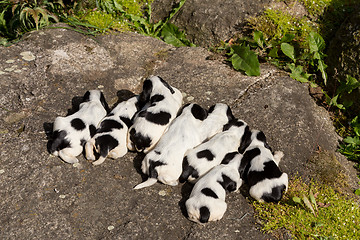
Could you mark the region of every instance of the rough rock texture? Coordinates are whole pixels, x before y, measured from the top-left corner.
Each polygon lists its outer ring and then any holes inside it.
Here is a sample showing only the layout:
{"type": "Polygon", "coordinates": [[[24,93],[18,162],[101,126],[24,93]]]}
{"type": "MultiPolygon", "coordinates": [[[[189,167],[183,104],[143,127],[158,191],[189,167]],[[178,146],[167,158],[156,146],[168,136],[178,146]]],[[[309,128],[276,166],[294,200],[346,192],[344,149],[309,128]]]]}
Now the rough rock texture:
{"type": "MultiPolygon", "coordinates": [[[[175,48],[155,39],[134,34],[107,35],[94,38],[66,29],[49,29],[27,34],[22,41],[12,46],[0,48],[0,193],[0,239],[170,239],[226,239],[271,239],[272,237],[261,232],[254,216],[254,212],[245,192],[232,193],[227,196],[228,209],[221,221],[200,226],[187,220],[182,213],[185,199],[189,196],[191,187],[187,184],[173,187],[160,184],[137,191],[131,188],[143,179],[138,170],[143,154],[130,153],[118,160],[107,159],[101,166],[94,166],[79,155],[80,164],[74,166],[63,162],[47,152],[47,135],[55,118],[66,113],[88,89],[102,89],[108,102],[113,104],[130,92],[139,93],[143,79],[151,74],[158,74],[185,94],[185,102],[196,102],[206,107],[218,102],[228,103],[236,116],[245,120],[251,127],[263,130],[274,150],[282,150],[286,154],[279,166],[292,177],[297,172],[306,177],[308,158],[320,147],[330,152],[335,152],[338,140],[326,111],[315,104],[308,94],[307,88],[271,66],[263,64],[261,77],[248,77],[237,72],[220,60],[206,60],[211,53],[201,48],[175,48]]],[[[349,162],[338,156],[338,160],[345,168],[351,184],[358,180],[349,162]]]]}
{"type": "MultiPolygon", "coordinates": [[[[188,38],[193,41],[197,46],[208,47],[223,41],[229,40],[235,33],[241,32],[246,22],[246,18],[253,16],[262,11],[265,5],[273,1],[271,0],[250,1],[242,0],[215,0],[210,2],[201,0],[187,0],[179,12],[172,21],[180,28],[186,31],[188,38]]],[[[156,22],[168,16],[171,9],[180,1],[176,0],[156,0],[152,3],[153,19],[156,22]]]]}
{"type": "MultiPolygon", "coordinates": [[[[346,75],[349,75],[356,78],[356,79],[360,80],[360,65],[359,67],[360,58],[360,5],[354,6],[354,10],[350,16],[346,19],[337,32],[334,39],[331,42],[329,47],[327,61],[328,59],[329,79],[329,88],[331,92],[339,86],[339,81],[346,82],[346,75]]],[[[353,92],[349,98],[355,102],[354,106],[357,105],[356,109],[360,112],[360,89],[353,92]]]]}

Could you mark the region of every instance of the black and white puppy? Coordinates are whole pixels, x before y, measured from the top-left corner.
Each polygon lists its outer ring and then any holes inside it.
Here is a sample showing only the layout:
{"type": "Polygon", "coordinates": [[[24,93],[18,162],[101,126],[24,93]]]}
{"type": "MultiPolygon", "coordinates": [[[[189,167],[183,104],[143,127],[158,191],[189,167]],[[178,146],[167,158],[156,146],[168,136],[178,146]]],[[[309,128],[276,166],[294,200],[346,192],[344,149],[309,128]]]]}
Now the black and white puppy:
{"type": "Polygon", "coordinates": [[[203,139],[199,133],[199,129],[201,124],[207,116],[207,111],[197,104],[189,104],[184,106],[181,113],[171,124],[154,149],[147,154],[143,160],[141,169],[144,174],[148,175],[148,179],[144,182],[134,187],[136,189],[147,187],[152,185],[159,181],[165,184],[174,186],[178,184],[178,179],[181,173],[182,160],[184,155],[187,150],[201,143],[203,139]]]}
{"type": "Polygon", "coordinates": [[[138,96],[134,96],[126,101],[120,103],[102,120],[98,127],[94,136],[86,143],[85,148],[86,158],[89,160],[93,160],[93,165],[98,165],[104,162],[107,156],[115,159],[123,156],[128,152],[127,145],[127,135],[128,129],[131,125],[131,120],[136,112],[139,110],[138,101],[138,96]],[[95,162],[94,148],[97,153],[101,155],[95,162]]]}
{"type": "Polygon", "coordinates": [[[223,161],[228,161],[228,159],[232,157],[231,154],[239,149],[245,149],[250,144],[251,138],[251,132],[247,124],[243,121],[235,119],[225,125],[222,132],[218,133],[209,140],[199,145],[193,149],[188,150],[183,161],[183,171],[179,179],[181,183],[186,181],[193,182],[223,161]]]}
{"type": "Polygon", "coordinates": [[[273,156],[270,148],[266,142],[265,136],[263,132],[256,130],[252,130],[251,143],[244,153],[242,161],[247,164],[247,166],[243,175],[250,188],[249,193],[255,199],[261,202],[279,202],[283,194],[287,191],[288,185],[288,175],[280,170],[278,166],[281,159],[284,155],[282,151],[276,151],[273,156]]]}
{"type": "Polygon", "coordinates": [[[83,98],[83,102],[79,105],[79,110],[73,114],[65,117],[57,117],[54,122],[53,131],[53,141],[50,147],[50,151],[53,155],[58,156],[67,163],[76,163],[79,161],[76,157],[82,153],[84,144],[95,134],[97,125],[107,115],[108,106],[102,92],[98,90],[91,90],[86,92],[83,98]]]}
{"type": "Polygon", "coordinates": [[[225,201],[226,191],[232,192],[238,190],[242,184],[242,180],[239,173],[238,169],[240,165],[242,156],[239,152],[234,152],[233,157],[227,164],[221,164],[216,166],[197,181],[193,188],[189,198],[185,203],[189,220],[202,224],[207,222],[220,220],[223,216],[227,208],[227,205],[225,201]]]}
{"type": "Polygon", "coordinates": [[[221,131],[224,125],[234,118],[229,107],[225,104],[219,103],[211,107],[210,106],[209,114],[197,104],[191,104],[184,107],[182,113],[175,119],[154,149],[146,155],[142,163],[142,171],[149,176],[148,180],[136,186],[135,189],[139,189],[145,187],[153,185],[158,180],[163,183],[174,186],[178,184],[178,179],[182,172],[182,164],[184,155],[188,149],[193,148],[220,131],[221,131]]]}
{"type": "Polygon", "coordinates": [[[182,104],[182,95],[179,90],[171,86],[161,78],[157,76],[153,76],[144,81],[143,88],[139,98],[139,102],[146,102],[145,107],[138,113],[134,117],[133,123],[128,132],[128,137],[127,144],[129,150],[147,153],[154,147],[169,125],[176,115],[182,104]]]}

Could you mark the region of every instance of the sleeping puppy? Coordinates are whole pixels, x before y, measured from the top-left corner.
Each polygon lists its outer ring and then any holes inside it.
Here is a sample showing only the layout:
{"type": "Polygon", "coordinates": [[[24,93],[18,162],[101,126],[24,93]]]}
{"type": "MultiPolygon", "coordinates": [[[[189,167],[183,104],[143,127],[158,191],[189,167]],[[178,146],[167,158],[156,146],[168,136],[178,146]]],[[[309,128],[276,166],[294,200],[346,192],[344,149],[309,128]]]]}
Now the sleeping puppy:
{"type": "Polygon", "coordinates": [[[148,180],[134,187],[136,189],[147,187],[155,184],[158,180],[163,183],[174,186],[178,184],[177,181],[181,173],[182,159],[186,150],[200,144],[203,139],[200,137],[199,130],[200,125],[207,116],[207,111],[197,104],[189,104],[184,106],[181,113],[171,124],[166,132],[152,151],[149,152],[145,157],[142,163],[142,172],[148,176],[148,180]]]}
{"type": "Polygon", "coordinates": [[[218,133],[209,140],[192,149],[188,150],[183,160],[183,171],[179,179],[181,183],[185,182],[187,180],[193,183],[196,180],[214,167],[218,165],[223,161],[228,161],[228,159],[232,157],[231,154],[239,148],[244,149],[250,144],[251,136],[251,132],[247,124],[243,121],[234,119],[225,125],[222,132],[218,133]]]}
{"type": "Polygon", "coordinates": [[[278,165],[281,159],[285,155],[280,151],[276,151],[273,156],[270,148],[266,142],[265,136],[263,132],[253,129],[251,137],[252,141],[250,145],[246,150],[243,157],[243,163],[248,165],[247,166],[244,171],[243,177],[250,187],[249,194],[255,199],[261,202],[279,202],[283,194],[287,191],[288,185],[288,175],[280,171],[278,165]]]}
{"type": "Polygon", "coordinates": [[[220,164],[212,169],[196,182],[189,197],[185,204],[187,211],[189,220],[202,224],[207,222],[220,220],[223,216],[227,208],[227,205],[225,201],[226,189],[230,192],[238,190],[243,183],[238,170],[241,161],[242,155],[236,152],[233,153],[231,161],[226,164],[220,164]]]}
{"type": "Polygon", "coordinates": [[[187,105],[183,108],[182,112],[171,124],[169,128],[152,151],[146,155],[142,163],[142,171],[149,176],[148,180],[136,186],[135,189],[139,189],[145,187],[155,184],[158,180],[163,183],[174,186],[178,184],[178,179],[181,175],[183,158],[186,151],[198,145],[214,134],[222,130],[223,126],[231,120],[234,119],[230,109],[226,104],[218,103],[210,108],[211,112],[207,115],[207,111],[196,104],[187,105]]]}
{"type": "Polygon", "coordinates": [[[107,156],[115,159],[124,156],[128,151],[126,142],[128,129],[131,125],[131,120],[136,112],[138,111],[138,96],[135,96],[126,101],[120,103],[102,120],[97,130],[95,135],[87,142],[85,146],[86,158],[89,160],[93,160],[93,165],[98,165],[104,162],[107,156]],[[99,159],[95,161],[94,149],[100,155],[99,159]]]}
{"type": "Polygon", "coordinates": [[[58,156],[67,163],[77,163],[79,159],[75,158],[82,153],[84,144],[95,134],[97,125],[107,114],[108,106],[102,92],[98,90],[91,90],[86,92],[83,98],[83,102],[79,105],[79,110],[73,114],[65,117],[56,117],[53,128],[53,141],[50,147],[50,151],[53,155],[58,156]]]}
{"type": "Polygon", "coordinates": [[[143,90],[139,97],[139,102],[146,103],[145,107],[138,113],[134,117],[133,125],[130,128],[128,132],[127,143],[128,149],[132,151],[137,151],[147,153],[153,148],[168,127],[171,122],[175,117],[182,104],[182,94],[177,88],[172,87],[161,78],[157,76],[153,76],[143,82],[143,90]]]}

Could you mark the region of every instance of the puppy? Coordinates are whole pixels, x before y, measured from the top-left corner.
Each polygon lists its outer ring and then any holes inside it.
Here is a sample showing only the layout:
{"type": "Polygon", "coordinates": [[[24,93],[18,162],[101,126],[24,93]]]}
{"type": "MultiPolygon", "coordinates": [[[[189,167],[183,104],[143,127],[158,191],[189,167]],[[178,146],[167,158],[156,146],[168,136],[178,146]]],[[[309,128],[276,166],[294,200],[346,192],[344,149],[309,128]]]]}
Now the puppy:
{"type": "Polygon", "coordinates": [[[226,123],[233,118],[230,108],[226,104],[218,103],[210,108],[210,113],[203,109],[198,105],[194,104],[186,105],[183,109],[182,113],[175,119],[154,149],[146,155],[142,163],[142,171],[149,176],[148,180],[136,186],[135,189],[139,189],[145,187],[153,185],[158,180],[163,183],[174,186],[178,184],[178,178],[180,177],[182,170],[182,163],[185,152],[201,143],[205,140],[221,130],[226,123]]]}
{"type": "Polygon", "coordinates": [[[239,148],[243,149],[250,143],[251,137],[251,132],[247,124],[243,121],[235,119],[225,125],[222,132],[218,133],[208,141],[201,144],[193,149],[188,150],[183,160],[183,171],[179,179],[181,183],[185,182],[186,180],[193,182],[210,170],[214,167],[218,165],[223,161],[228,161],[231,155],[227,154],[235,151],[239,148]]]}
{"type": "Polygon", "coordinates": [[[120,103],[102,120],[97,130],[95,135],[87,142],[85,146],[86,158],[89,160],[93,160],[93,165],[98,165],[104,162],[107,156],[114,158],[119,158],[125,155],[128,151],[126,142],[128,129],[131,125],[131,120],[136,112],[139,110],[138,101],[138,96],[135,96],[126,101],[120,103]],[[100,156],[99,159],[95,161],[94,150],[101,155],[100,156]]]}
{"type": "Polygon", "coordinates": [[[280,171],[278,165],[281,159],[284,155],[282,151],[278,151],[273,155],[270,148],[266,142],[265,136],[263,132],[253,129],[251,138],[252,140],[249,147],[246,150],[243,157],[243,163],[247,165],[242,175],[250,187],[249,194],[255,199],[261,202],[279,202],[283,194],[287,191],[288,185],[288,175],[280,171]]]}
{"type": "Polygon", "coordinates": [[[216,166],[197,181],[193,188],[189,198],[185,203],[189,220],[202,224],[207,222],[220,220],[223,216],[227,208],[227,205],[225,201],[226,189],[230,192],[238,190],[243,183],[238,170],[241,161],[242,155],[236,152],[235,152],[230,162],[216,166]]]}
{"type": "Polygon", "coordinates": [[[171,122],[175,117],[182,104],[182,94],[177,88],[172,87],[161,78],[157,76],[153,76],[143,82],[143,90],[140,95],[139,100],[141,102],[145,102],[146,104],[144,108],[140,112],[135,115],[133,124],[128,131],[127,144],[129,150],[147,153],[153,148],[168,127],[171,122]]]}
{"type": "Polygon", "coordinates": [[[102,92],[98,90],[91,90],[86,92],[83,98],[83,102],[79,105],[79,110],[73,114],[65,117],[56,117],[53,128],[53,141],[49,149],[52,154],[59,157],[67,163],[77,163],[79,159],[75,158],[82,153],[84,144],[95,134],[98,123],[106,116],[108,109],[109,109],[102,92]]]}
{"type": "Polygon", "coordinates": [[[171,124],[169,128],[152,151],[149,152],[145,157],[142,163],[142,172],[148,176],[148,180],[136,186],[135,189],[138,189],[150,186],[156,183],[158,179],[162,183],[174,186],[178,184],[177,181],[181,173],[182,160],[186,150],[195,146],[201,143],[202,139],[199,133],[200,124],[207,118],[207,111],[197,104],[190,104],[184,106],[181,113],[171,124]]]}

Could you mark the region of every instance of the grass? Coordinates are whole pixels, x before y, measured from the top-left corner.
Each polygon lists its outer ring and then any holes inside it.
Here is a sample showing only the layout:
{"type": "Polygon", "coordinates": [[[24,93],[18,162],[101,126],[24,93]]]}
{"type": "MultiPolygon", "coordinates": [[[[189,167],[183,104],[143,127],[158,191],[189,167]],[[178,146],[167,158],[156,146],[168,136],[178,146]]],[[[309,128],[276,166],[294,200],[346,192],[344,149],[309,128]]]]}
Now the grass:
{"type": "Polygon", "coordinates": [[[358,204],[355,200],[339,192],[336,192],[333,188],[313,181],[307,184],[300,178],[296,177],[289,182],[289,188],[287,193],[284,197],[278,204],[253,202],[253,205],[257,213],[258,218],[261,219],[263,226],[263,231],[274,234],[275,236],[285,229],[296,239],[360,239],[360,208],[358,204]],[[311,193],[316,203],[312,202],[313,212],[302,200],[299,204],[298,198],[302,199],[305,197],[310,199],[311,193]]]}

